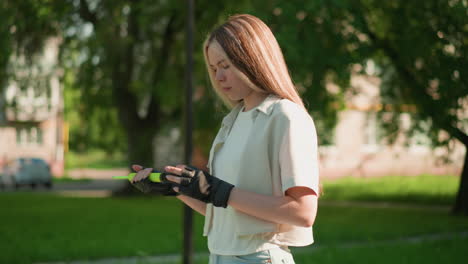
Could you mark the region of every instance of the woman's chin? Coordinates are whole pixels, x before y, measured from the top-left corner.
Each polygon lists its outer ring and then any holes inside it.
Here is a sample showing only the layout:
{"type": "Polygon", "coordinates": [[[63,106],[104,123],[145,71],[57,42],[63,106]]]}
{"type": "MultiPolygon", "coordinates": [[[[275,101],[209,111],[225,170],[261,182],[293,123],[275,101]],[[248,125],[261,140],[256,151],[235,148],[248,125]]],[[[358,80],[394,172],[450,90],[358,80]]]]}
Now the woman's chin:
{"type": "Polygon", "coordinates": [[[229,98],[229,100],[234,101],[238,101],[242,99],[242,98],[237,97],[239,96],[235,96],[228,94],[227,93],[227,98],[229,98]]]}

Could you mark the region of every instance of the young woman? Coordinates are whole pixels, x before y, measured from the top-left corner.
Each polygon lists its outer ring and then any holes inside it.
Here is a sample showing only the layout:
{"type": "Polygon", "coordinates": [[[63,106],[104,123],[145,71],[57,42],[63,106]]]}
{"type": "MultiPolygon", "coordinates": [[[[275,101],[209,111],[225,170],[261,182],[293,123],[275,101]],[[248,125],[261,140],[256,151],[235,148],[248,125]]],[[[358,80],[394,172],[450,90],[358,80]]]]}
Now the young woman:
{"type": "MultiPolygon", "coordinates": [[[[280,48],[270,29],[258,18],[246,14],[232,16],[209,35],[204,44],[204,56],[213,88],[226,105],[232,109],[225,118],[211,148],[208,165],[209,172],[183,165],[165,167],[164,183],[157,186],[156,191],[168,195],[179,194],[178,199],[205,216],[204,235],[208,237],[211,264],[226,263],[295,263],[288,246],[305,246],[313,243],[312,227],[317,213],[318,185],[319,178],[316,133],[313,121],[304,106],[292,82],[280,48]]],[[[145,186],[151,189],[150,182],[146,180],[151,170],[134,165],[137,174],[133,183],[142,190],[145,186]]]]}

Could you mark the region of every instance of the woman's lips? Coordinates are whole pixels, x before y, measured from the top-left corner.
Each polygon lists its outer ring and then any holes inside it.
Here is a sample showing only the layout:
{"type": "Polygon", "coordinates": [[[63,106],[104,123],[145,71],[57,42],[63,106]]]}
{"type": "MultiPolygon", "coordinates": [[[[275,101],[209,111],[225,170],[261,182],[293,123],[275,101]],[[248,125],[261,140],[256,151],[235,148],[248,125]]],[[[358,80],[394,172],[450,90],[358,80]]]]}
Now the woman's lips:
{"type": "Polygon", "coordinates": [[[231,88],[232,87],[222,87],[223,91],[229,91],[231,88]]]}

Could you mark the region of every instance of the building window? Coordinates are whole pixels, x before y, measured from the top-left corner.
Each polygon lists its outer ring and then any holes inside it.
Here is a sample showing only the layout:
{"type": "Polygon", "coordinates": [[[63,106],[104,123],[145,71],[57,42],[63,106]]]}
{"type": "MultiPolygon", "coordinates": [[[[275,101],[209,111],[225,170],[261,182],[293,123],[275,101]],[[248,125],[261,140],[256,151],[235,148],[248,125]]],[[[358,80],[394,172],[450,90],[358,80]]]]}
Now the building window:
{"type": "Polygon", "coordinates": [[[414,153],[425,154],[430,152],[431,150],[432,144],[431,140],[428,135],[431,128],[431,127],[430,123],[426,122],[422,122],[424,123],[419,124],[419,128],[412,131],[410,131],[409,148],[410,152],[414,153]]]}
{"type": "Polygon", "coordinates": [[[377,152],[379,149],[379,135],[380,131],[379,130],[379,126],[377,120],[377,113],[373,112],[367,112],[366,115],[364,126],[364,141],[363,139],[364,147],[364,151],[367,152],[377,152]]]}
{"type": "Polygon", "coordinates": [[[38,127],[33,126],[27,127],[23,126],[21,127],[17,127],[16,130],[16,141],[17,145],[21,146],[38,145],[42,145],[43,141],[43,135],[42,130],[38,127]]]}

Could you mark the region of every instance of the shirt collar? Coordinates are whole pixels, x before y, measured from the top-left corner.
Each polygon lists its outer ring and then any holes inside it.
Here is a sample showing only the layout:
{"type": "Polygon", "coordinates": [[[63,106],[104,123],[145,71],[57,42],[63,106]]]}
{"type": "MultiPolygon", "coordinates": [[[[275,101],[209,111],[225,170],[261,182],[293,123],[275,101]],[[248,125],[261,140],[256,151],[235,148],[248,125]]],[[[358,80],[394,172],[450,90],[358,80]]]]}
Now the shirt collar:
{"type": "MultiPolygon", "coordinates": [[[[262,103],[255,108],[255,112],[253,116],[254,116],[255,118],[259,111],[260,112],[267,115],[270,115],[273,110],[274,103],[281,99],[280,98],[273,94],[271,94],[266,97],[262,103]]],[[[223,119],[222,124],[228,127],[232,126],[238,114],[242,108],[244,104],[245,103],[241,102],[235,106],[227,116],[223,119]]]]}
{"type": "Polygon", "coordinates": [[[274,104],[280,99],[279,97],[273,94],[270,94],[269,96],[265,98],[263,102],[258,106],[257,105],[256,110],[261,112],[267,115],[270,115],[273,109],[274,104]]]}

